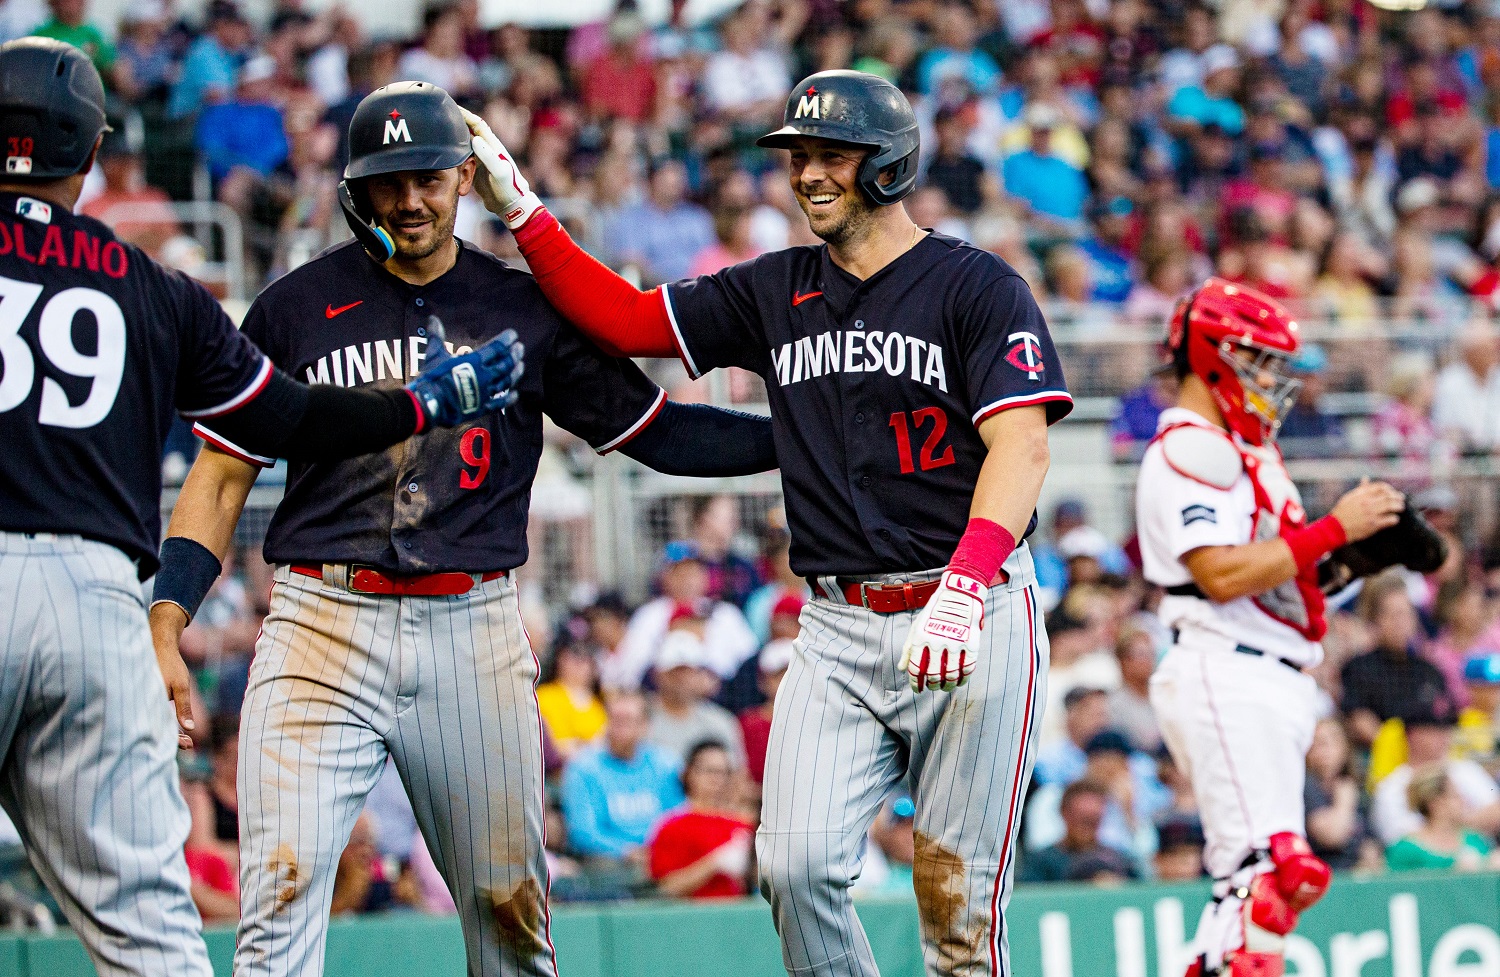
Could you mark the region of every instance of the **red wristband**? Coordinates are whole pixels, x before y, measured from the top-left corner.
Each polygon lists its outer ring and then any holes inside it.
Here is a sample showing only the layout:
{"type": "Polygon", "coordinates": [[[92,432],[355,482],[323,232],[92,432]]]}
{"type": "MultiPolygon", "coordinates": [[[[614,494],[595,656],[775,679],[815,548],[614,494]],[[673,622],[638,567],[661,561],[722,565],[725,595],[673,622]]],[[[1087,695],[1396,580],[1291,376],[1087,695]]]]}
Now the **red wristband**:
{"type": "Polygon", "coordinates": [[[416,415],[416,427],[412,434],[418,434],[422,433],[426,426],[426,415],[420,400],[414,391],[407,389],[405,391],[410,398],[416,415]]]}
{"type": "Polygon", "coordinates": [[[1330,514],[1319,519],[1304,527],[1287,532],[1283,537],[1290,548],[1299,573],[1305,572],[1316,565],[1319,560],[1347,542],[1347,536],[1340,522],[1330,514]]]}
{"type": "Polygon", "coordinates": [[[1012,533],[997,523],[983,518],[971,518],[948,565],[948,569],[958,571],[988,585],[996,578],[1003,564],[1018,545],[1012,533]]]}
{"type": "Polygon", "coordinates": [[[521,227],[517,228],[512,232],[520,249],[525,253],[526,248],[548,230],[559,226],[557,220],[544,206],[536,210],[521,227]]]}

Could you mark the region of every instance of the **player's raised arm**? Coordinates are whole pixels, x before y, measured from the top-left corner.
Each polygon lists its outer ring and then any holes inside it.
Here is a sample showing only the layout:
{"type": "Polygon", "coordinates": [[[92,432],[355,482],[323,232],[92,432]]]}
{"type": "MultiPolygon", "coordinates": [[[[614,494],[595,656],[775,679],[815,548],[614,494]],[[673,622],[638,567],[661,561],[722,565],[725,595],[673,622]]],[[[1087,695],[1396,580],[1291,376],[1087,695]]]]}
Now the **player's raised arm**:
{"type": "Polygon", "coordinates": [[[665,301],[659,288],[642,292],[582,249],[543,205],[513,161],[512,156],[482,118],[465,110],[464,116],[473,136],[472,147],[485,172],[474,182],[487,208],[513,231],[521,251],[550,304],[612,355],[678,357],[665,301]]]}
{"type": "Polygon", "coordinates": [[[624,454],[662,473],[703,477],[723,477],[758,473],[776,469],[777,461],[770,417],[696,404],[680,404],[668,401],[658,416],[635,437],[618,449],[624,454]]]}

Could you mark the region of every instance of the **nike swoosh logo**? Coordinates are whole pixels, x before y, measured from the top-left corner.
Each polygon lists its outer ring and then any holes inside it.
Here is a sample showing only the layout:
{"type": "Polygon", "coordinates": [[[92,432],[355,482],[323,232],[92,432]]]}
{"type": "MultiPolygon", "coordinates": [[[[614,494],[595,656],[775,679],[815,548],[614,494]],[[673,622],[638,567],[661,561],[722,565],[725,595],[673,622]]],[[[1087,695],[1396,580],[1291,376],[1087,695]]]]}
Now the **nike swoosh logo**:
{"type": "Polygon", "coordinates": [[[792,302],[794,308],[809,299],[822,295],[822,291],[816,291],[803,294],[794,294],[792,302]]]}
{"type": "Polygon", "coordinates": [[[359,300],[336,309],[329,304],[325,310],[325,315],[327,319],[331,319],[361,304],[364,300],[359,300]]]}

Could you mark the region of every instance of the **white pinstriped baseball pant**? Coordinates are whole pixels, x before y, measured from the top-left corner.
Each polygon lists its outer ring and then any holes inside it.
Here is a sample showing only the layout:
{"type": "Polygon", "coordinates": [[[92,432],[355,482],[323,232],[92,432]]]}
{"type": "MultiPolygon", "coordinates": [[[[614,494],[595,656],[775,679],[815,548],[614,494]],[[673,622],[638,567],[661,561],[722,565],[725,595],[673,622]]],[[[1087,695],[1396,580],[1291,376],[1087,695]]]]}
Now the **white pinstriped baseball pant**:
{"type": "MultiPolygon", "coordinates": [[[[813,599],[804,610],[792,664],[777,696],[767,756],[762,822],[757,839],[762,888],[771,903],[788,974],[824,977],[876,977],[878,970],[848,893],[862,860],[866,836],[884,798],[905,781],[916,804],[914,876],[926,969],[932,975],[1009,977],[1008,941],[1003,914],[1012,886],[1015,844],[1045,695],[1048,654],[1029,549],[1023,545],[1006,561],[1009,583],[992,587],[986,602],[978,668],[968,684],[952,692],[912,692],[898,660],[915,612],[884,615],[828,599],[813,599]]],[[[889,584],[934,578],[936,572],[880,578],[889,584]]]]}
{"type": "Polygon", "coordinates": [[[463,929],[471,977],[555,977],[543,836],[541,729],[534,688],[538,666],[521,625],[515,587],[510,577],[478,584],[468,594],[454,597],[382,597],[356,594],[281,566],[275,572],[271,604],[256,651],[241,723],[239,784],[242,912],[235,963],[235,975],[315,977],[323,971],[327,927],[337,863],[369,792],[392,757],[432,856],[454,896],[463,929]]]}
{"type": "Polygon", "coordinates": [[[151,641],[144,598],[134,564],[116,547],[75,537],[3,532],[0,536],[0,736],[0,803],[18,826],[31,861],[84,944],[98,972],[105,977],[167,974],[212,977],[183,851],[191,820],[179,787],[175,719],[164,689],[151,641]]]}

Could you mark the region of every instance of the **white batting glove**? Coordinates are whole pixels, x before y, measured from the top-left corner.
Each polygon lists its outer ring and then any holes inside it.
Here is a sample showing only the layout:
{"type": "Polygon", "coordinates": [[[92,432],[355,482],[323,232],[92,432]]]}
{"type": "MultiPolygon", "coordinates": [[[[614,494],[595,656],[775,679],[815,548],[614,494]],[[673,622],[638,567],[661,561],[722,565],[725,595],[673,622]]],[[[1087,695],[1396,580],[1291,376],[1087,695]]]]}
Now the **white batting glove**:
{"type": "Polygon", "coordinates": [[[943,575],[936,591],[914,620],[905,643],[900,667],[907,672],[914,692],[932,688],[950,692],[967,681],[977,665],[976,644],[983,625],[984,601],[989,587],[979,581],[949,569],[943,575]]]}
{"type": "Polygon", "coordinates": [[[476,174],[475,186],[488,210],[503,221],[513,231],[521,227],[543,205],[539,197],[531,191],[528,182],[513,160],[509,152],[484,119],[468,110],[460,108],[471,134],[471,147],[484,172],[476,174]]]}

